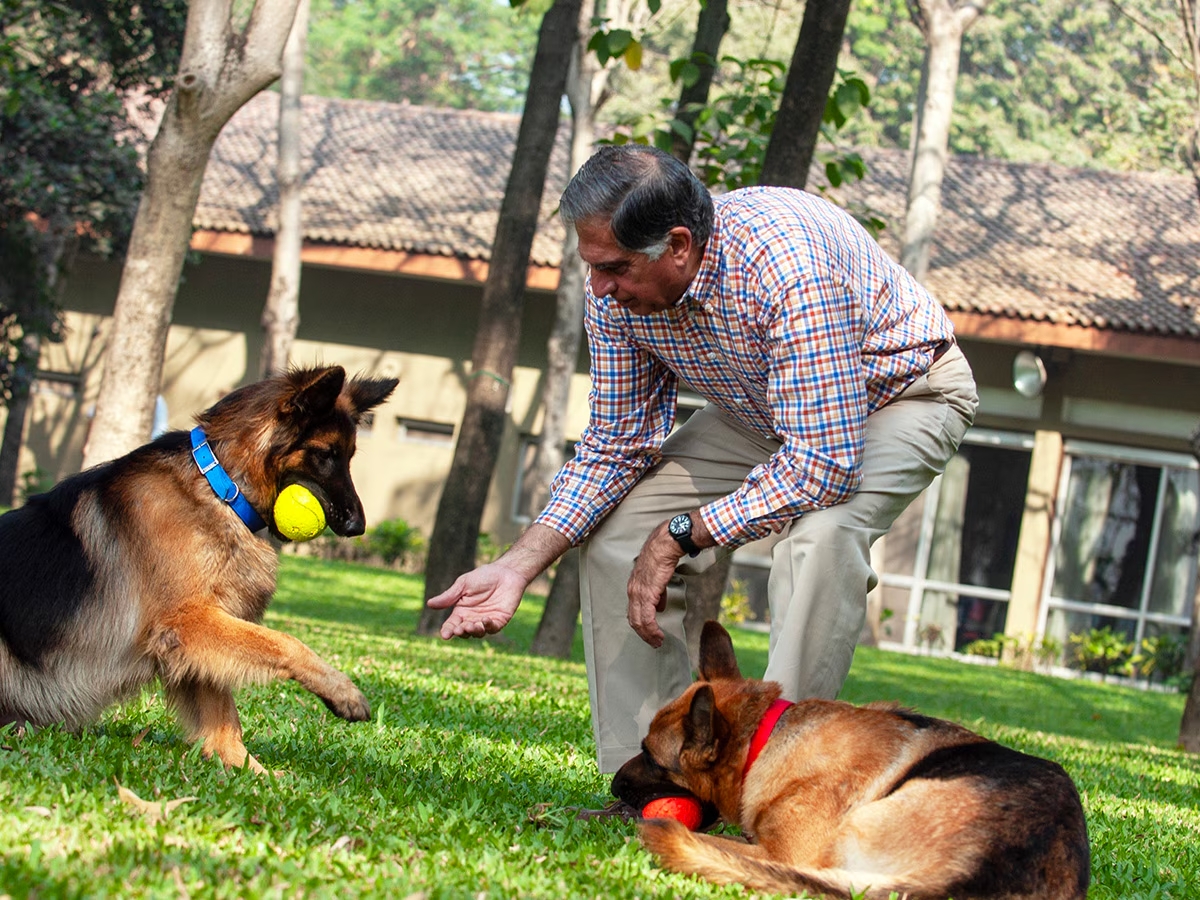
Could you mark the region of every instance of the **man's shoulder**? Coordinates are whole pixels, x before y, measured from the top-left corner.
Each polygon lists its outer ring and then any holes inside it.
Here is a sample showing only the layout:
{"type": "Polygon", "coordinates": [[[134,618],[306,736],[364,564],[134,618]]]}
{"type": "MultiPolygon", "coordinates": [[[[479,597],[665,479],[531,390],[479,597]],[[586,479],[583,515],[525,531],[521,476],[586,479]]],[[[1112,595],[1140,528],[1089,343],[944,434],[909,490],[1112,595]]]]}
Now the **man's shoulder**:
{"type": "Polygon", "coordinates": [[[734,190],[714,198],[716,218],[728,233],[745,226],[759,233],[813,226],[834,214],[835,207],[822,197],[800,189],[775,186],[754,186],[734,190]]]}

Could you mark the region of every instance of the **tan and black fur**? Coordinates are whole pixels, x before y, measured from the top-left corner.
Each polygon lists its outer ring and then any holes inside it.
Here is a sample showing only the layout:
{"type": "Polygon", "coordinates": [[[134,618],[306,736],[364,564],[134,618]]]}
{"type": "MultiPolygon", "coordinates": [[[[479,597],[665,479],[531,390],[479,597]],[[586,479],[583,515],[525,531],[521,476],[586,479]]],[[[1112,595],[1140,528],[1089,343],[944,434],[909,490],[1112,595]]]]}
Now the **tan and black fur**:
{"type": "Polygon", "coordinates": [[[675,820],[645,819],[639,827],[643,844],[669,869],[770,892],[887,898],[892,891],[906,898],[970,900],[1084,900],[1089,882],[1089,850],[1084,815],[1075,784],[1058,764],[1009,749],[953,723],[881,703],[860,707],[838,701],[806,700],[787,708],[743,782],[742,775],[750,741],[765,711],[780,694],[779,684],[742,678],[728,634],[716,622],[708,622],[701,637],[701,679],[655,716],[640,755],[629,761],[614,777],[613,793],[625,800],[662,792],[656,785],[672,783],[715,805],[726,822],[739,824],[746,840],[692,832],[675,820]]]}
{"type": "MultiPolygon", "coordinates": [[[[277,554],[262,532],[254,534],[214,492],[192,458],[188,431],[174,431],[115,460],[75,475],[0,518],[0,721],[80,727],[157,677],[189,736],[228,765],[263,769],[245,748],[232,692],[241,685],[291,677],[321,698],[336,715],[351,722],[369,719],[369,704],[357,687],[300,641],[259,624],[276,587],[277,554]]],[[[329,528],[341,536],[362,534],[366,523],[349,471],[359,418],[390,395],[396,379],[347,378],[337,366],[294,371],[235,390],[198,417],[215,456],[278,538],[271,512],[280,489],[301,482],[321,500],[329,528]]]]}

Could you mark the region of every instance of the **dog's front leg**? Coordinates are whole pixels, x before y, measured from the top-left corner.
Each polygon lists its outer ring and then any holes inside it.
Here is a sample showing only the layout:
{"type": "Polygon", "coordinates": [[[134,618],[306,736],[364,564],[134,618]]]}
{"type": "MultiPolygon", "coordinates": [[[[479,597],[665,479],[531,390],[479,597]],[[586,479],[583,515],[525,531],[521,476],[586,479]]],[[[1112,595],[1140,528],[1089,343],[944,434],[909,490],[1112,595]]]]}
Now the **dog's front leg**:
{"type": "Polygon", "coordinates": [[[240,721],[231,691],[196,679],[186,680],[164,684],[168,702],[176,711],[191,741],[203,740],[202,752],[206,758],[215,754],[226,766],[240,768],[245,765],[259,774],[266,771],[244,746],[240,721]]]}
{"type": "Polygon", "coordinates": [[[195,680],[232,689],[247,683],[263,683],[278,678],[292,678],[322,699],[328,708],[341,718],[351,721],[364,721],[370,718],[370,707],[365,697],[347,676],[332,667],[302,642],[291,636],[229,615],[214,605],[196,603],[181,608],[164,617],[157,626],[148,643],[149,652],[159,663],[164,682],[195,680]]]}

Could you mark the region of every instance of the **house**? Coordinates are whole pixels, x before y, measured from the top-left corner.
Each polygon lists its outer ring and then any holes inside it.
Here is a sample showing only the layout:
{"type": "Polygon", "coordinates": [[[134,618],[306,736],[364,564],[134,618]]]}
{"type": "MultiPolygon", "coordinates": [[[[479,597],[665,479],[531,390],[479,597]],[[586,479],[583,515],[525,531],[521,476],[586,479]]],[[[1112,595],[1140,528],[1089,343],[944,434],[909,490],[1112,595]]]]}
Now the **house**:
{"type": "MultiPolygon", "coordinates": [[[[1135,639],[1162,633],[1187,634],[1195,617],[1199,484],[1189,439],[1200,417],[1200,206],[1191,180],[1166,174],[1118,173],[960,158],[949,164],[927,285],[949,312],[981,386],[979,418],[951,466],[875,548],[881,583],[873,595],[870,639],[959,648],[996,632],[1056,639],[1107,624],[1135,639]]],[[[351,369],[398,376],[401,385],[362,434],[354,470],[370,521],[399,516],[429,533],[461,416],[483,281],[519,120],[515,116],[358,101],[305,98],[306,226],[297,362],[337,361],[351,369]]],[[[269,284],[275,204],[274,169],[277,96],[264,92],[237,113],[217,142],[207,173],[171,331],[162,389],[173,428],[257,372],[261,309],[269,284]]],[[[67,283],[68,340],[45,348],[22,467],[56,479],[77,469],[100,374],[101,350],[121,271],[113,263],[85,258],[67,283]]],[[[552,318],[563,227],[553,212],[567,173],[565,129],[553,157],[530,263],[519,356],[508,425],[483,527],[501,545],[514,539],[529,517],[521,502],[524,474],[539,432],[539,379],[552,318]]],[[[844,190],[843,202],[865,205],[891,223],[881,241],[895,256],[909,165],[902,151],[867,150],[868,180],[844,190]]],[[[735,574],[752,598],[761,595],[767,546],[740,549],[735,574]]],[[[586,360],[581,360],[571,397],[570,432],[576,436],[586,423],[586,360]]]]}

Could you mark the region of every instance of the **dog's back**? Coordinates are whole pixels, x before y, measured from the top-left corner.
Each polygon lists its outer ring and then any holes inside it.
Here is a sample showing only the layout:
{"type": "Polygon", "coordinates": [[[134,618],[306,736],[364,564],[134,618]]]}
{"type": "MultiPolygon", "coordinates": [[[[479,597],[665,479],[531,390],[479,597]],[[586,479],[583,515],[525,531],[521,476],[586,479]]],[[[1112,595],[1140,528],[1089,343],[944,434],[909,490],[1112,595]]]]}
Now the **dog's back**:
{"type": "Polygon", "coordinates": [[[61,722],[73,728],[93,719],[106,706],[133,693],[154,675],[153,663],[135,650],[141,619],[136,587],[138,555],[123,552],[123,545],[139,538],[128,528],[139,514],[119,485],[135,472],[158,471],[165,490],[170,484],[169,472],[186,443],[186,434],[174,433],[119,459],[69,477],[44,494],[33,496],[25,505],[0,516],[0,721],[61,722]]]}

